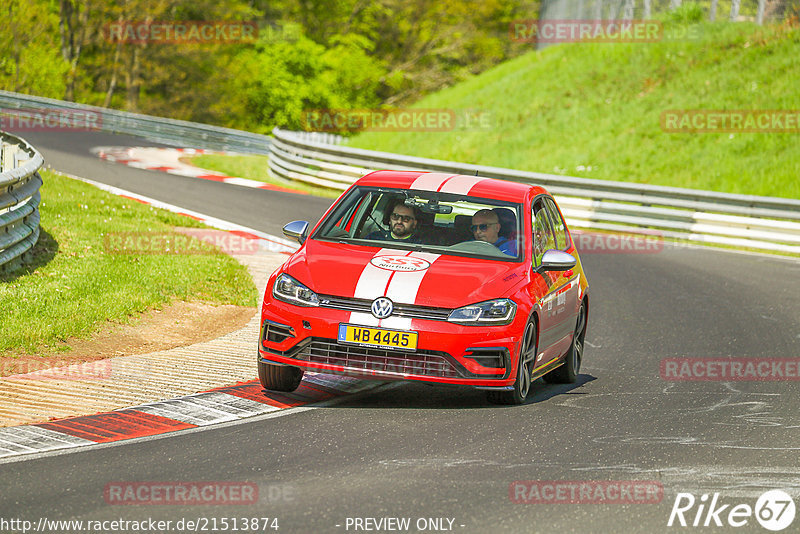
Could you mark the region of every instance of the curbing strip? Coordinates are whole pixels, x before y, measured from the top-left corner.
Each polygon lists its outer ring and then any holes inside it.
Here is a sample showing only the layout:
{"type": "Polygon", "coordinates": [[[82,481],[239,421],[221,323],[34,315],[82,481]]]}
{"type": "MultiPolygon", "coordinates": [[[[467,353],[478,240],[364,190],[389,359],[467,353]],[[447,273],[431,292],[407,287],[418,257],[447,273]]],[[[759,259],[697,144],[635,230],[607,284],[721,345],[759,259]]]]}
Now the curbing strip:
{"type": "Polygon", "coordinates": [[[314,373],[307,373],[299,392],[287,393],[266,392],[256,380],[181,397],[106,412],[29,425],[0,428],[0,458],[128,440],[235,421],[279,411],[324,402],[377,387],[382,383],[314,373]],[[309,385],[324,382],[327,391],[315,390],[309,385]],[[315,391],[314,397],[307,396],[306,391],[315,391]]]}
{"type": "Polygon", "coordinates": [[[128,147],[116,146],[93,147],[90,151],[101,159],[112,162],[140,169],[159,171],[177,175],[197,178],[253,188],[307,195],[306,191],[283,187],[259,181],[225,175],[224,173],[208,170],[186,163],[179,161],[181,157],[187,156],[209,154],[234,155],[234,153],[200,149],[184,148],[128,147]]]}

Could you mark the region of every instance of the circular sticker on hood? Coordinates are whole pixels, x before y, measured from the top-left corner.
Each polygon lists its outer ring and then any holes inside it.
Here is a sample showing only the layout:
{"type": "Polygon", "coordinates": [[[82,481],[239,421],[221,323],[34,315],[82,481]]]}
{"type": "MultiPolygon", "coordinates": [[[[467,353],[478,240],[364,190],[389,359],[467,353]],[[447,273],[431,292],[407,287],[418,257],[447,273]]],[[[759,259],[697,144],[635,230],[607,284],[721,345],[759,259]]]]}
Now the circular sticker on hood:
{"type": "Polygon", "coordinates": [[[421,258],[405,256],[379,256],[371,259],[370,263],[379,268],[392,271],[403,272],[413,272],[426,270],[432,264],[428,261],[421,258]]]}

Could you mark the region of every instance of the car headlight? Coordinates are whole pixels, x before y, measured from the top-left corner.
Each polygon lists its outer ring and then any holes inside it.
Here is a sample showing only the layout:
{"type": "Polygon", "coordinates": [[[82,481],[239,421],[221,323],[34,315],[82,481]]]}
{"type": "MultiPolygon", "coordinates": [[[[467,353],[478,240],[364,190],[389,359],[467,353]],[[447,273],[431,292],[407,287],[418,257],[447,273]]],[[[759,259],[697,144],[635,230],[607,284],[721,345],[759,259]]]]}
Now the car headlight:
{"type": "Polygon", "coordinates": [[[459,308],[452,311],[449,316],[447,321],[468,325],[504,325],[509,324],[513,321],[517,307],[515,303],[509,299],[496,299],[475,304],[459,308]]]}
{"type": "Polygon", "coordinates": [[[292,277],[284,273],[278,276],[273,287],[273,295],[276,299],[299,306],[314,307],[319,305],[319,300],[317,294],[301,283],[292,277]]]}

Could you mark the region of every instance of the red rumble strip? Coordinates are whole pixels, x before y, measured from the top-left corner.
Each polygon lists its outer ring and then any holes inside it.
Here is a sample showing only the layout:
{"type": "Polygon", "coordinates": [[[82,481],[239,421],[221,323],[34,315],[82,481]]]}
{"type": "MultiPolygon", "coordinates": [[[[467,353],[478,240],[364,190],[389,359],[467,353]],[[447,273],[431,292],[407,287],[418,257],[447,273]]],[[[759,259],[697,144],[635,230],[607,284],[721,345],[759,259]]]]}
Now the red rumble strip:
{"type": "Polygon", "coordinates": [[[309,373],[296,392],[288,393],[266,392],[257,381],[251,381],[174,399],[156,402],[120,410],[36,424],[5,428],[0,428],[0,458],[19,455],[144,437],[242,419],[285,409],[321,402],[379,385],[380,382],[358,380],[348,377],[328,376],[309,373]]]}
{"type": "Polygon", "coordinates": [[[38,427],[56,431],[98,443],[102,443],[160,434],[197,426],[157,416],[134,410],[122,410],[120,411],[79,417],[48,423],[37,424],[38,427]]]}

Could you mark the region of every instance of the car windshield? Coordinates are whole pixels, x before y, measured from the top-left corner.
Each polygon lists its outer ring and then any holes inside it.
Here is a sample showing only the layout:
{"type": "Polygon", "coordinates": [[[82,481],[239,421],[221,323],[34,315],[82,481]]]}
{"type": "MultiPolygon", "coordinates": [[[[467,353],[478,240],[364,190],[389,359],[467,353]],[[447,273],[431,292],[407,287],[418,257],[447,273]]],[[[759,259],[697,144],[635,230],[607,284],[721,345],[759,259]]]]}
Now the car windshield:
{"type": "Polygon", "coordinates": [[[379,247],[388,247],[462,256],[472,256],[507,261],[519,261],[521,249],[520,236],[520,204],[447,193],[391,189],[360,187],[352,190],[336,207],[323,222],[319,230],[312,238],[379,247]]]}

